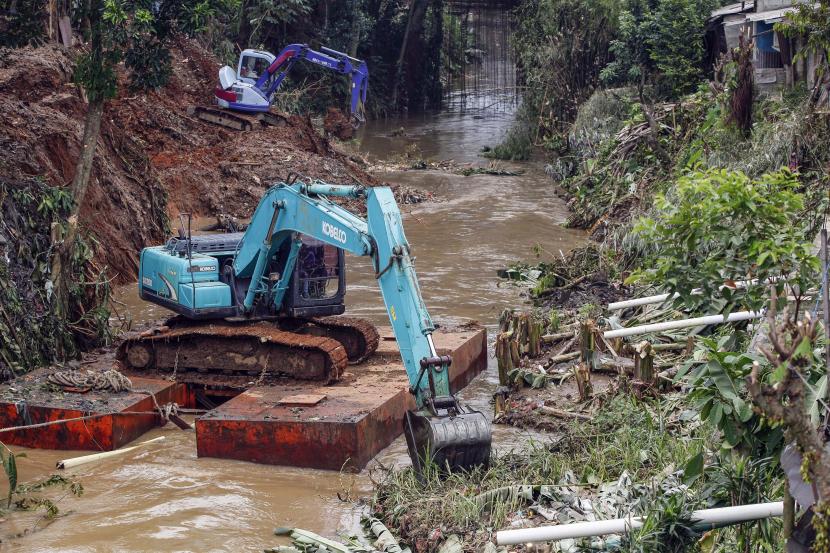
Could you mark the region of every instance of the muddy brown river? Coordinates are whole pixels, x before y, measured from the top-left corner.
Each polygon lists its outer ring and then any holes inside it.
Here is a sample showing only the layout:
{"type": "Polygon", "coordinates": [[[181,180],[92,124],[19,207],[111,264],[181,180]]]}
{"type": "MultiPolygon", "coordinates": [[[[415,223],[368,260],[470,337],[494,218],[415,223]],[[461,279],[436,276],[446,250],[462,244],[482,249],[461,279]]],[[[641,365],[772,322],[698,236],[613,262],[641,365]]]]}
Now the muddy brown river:
{"type": "MultiPolygon", "coordinates": [[[[355,475],[196,457],[195,434],[170,425],[143,437],[166,436],[166,441],[136,453],[79,467],[68,472],[82,483],[86,491],[80,499],[53,493],[49,496],[59,500],[62,515],[49,523],[34,513],[17,514],[1,524],[4,551],[71,552],[114,551],[256,551],[279,542],[271,534],[275,526],[298,526],[332,537],[358,531],[361,509],[355,499],[372,495],[371,468],[355,475]]],[[[487,325],[491,335],[501,309],[522,303],[519,289],[497,280],[496,270],[517,259],[534,260],[532,245],[539,244],[552,255],[567,251],[584,240],[583,234],[560,227],[567,214],[562,201],[555,197],[540,166],[534,162],[505,166],[526,171],[522,176],[463,176],[437,171],[386,172],[383,179],[432,192],[436,201],[403,207],[407,235],[416,255],[416,267],[428,307],[438,323],[475,319],[487,325]]],[[[513,117],[509,111],[484,116],[441,114],[416,119],[368,124],[361,134],[361,149],[376,157],[390,156],[415,142],[426,157],[487,164],[476,155],[481,146],[496,143],[513,117]],[[391,131],[404,127],[405,137],[391,131]]],[[[388,325],[381,298],[366,259],[348,258],[348,312],[388,325]]],[[[76,453],[27,449],[27,457],[19,461],[22,482],[40,479],[52,473],[57,460],[76,453]]],[[[461,394],[464,399],[486,413],[492,412],[489,400],[498,378],[493,364],[461,394]]],[[[133,285],[118,292],[135,322],[163,317],[165,311],[139,302],[133,285]]],[[[499,451],[522,446],[531,436],[514,429],[494,428],[494,445],[499,451]]],[[[376,458],[385,464],[408,463],[405,444],[401,437],[376,458]]]]}

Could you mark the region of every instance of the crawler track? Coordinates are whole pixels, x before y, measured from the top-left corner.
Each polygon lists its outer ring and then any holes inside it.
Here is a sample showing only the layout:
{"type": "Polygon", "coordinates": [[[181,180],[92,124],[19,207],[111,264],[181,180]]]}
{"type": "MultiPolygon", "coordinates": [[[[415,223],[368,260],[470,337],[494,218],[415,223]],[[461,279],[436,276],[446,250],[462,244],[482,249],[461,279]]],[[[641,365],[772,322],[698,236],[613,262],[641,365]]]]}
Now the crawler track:
{"type": "Polygon", "coordinates": [[[273,126],[280,127],[288,124],[287,117],[281,114],[269,111],[253,114],[248,114],[226,110],[215,107],[190,106],[187,110],[188,114],[204,121],[227,128],[240,131],[249,131],[262,126],[273,126]]]}
{"type": "Polygon", "coordinates": [[[231,376],[246,376],[262,381],[275,377],[287,377],[303,380],[315,380],[330,383],[338,380],[348,363],[347,351],[341,343],[331,338],[281,330],[270,322],[239,323],[219,322],[208,324],[184,322],[177,316],[155,331],[128,338],[119,347],[117,358],[133,371],[210,373],[231,376]]]}
{"type": "Polygon", "coordinates": [[[341,316],[331,316],[309,319],[292,319],[281,323],[286,329],[307,335],[311,335],[334,339],[342,344],[346,350],[350,364],[358,364],[370,357],[377,349],[379,342],[379,335],[375,326],[365,319],[341,316]]]}

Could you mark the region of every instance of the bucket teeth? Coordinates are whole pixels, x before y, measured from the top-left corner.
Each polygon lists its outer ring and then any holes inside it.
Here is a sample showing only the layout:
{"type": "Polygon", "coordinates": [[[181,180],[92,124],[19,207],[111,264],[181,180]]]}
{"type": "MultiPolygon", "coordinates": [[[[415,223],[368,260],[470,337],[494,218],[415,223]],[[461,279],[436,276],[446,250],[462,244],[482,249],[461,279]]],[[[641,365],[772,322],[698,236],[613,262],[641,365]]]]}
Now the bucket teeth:
{"type": "Polygon", "coordinates": [[[458,406],[458,414],[437,416],[427,411],[407,411],[404,422],[404,430],[411,459],[416,472],[421,475],[429,462],[441,471],[450,471],[469,470],[481,466],[488,467],[491,450],[491,430],[489,420],[480,412],[458,406]]]}

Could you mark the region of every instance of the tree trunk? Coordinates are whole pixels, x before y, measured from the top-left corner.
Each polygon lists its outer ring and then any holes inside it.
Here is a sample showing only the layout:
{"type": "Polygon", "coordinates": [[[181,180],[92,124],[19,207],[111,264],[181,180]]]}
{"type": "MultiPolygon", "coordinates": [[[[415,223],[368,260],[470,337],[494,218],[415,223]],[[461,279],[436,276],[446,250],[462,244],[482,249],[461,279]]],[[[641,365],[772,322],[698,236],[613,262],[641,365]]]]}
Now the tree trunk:
{"type": "MultiPolygon", "coordinates": [[[[647,139],[652,150],[655,154],[666,167],[670,167],[672,163],[670,157],[659,141],[659,135],[660,129],[653,115],[651,108],[645,100],[644,89],[645,83],[643,77],[638,88],[638,93],[640,104],[649,127],[650,132],[647,139]]],[[[646,71],[642,71],[643,76],[646,71]]]]}
{"type": "Polygon", "coordinates": [[[398,59],[396,69],[396,73],[392,101],[393,105],[397,107],[400,86],[404,69],[404,61],[410,44],[417,37],[419,37],[423,29],[423,24],[428,2],[428,0],[411,0],[410,9],[407,24],[398,59]]]}
{"type": "Polygon", "coordinates": [[[347,51],[350,56],[356,57],[360,39],[361,4],[361,0],[353,0],[352,5],[352,14],[349,39],[349,46],[347,51]]]}
{"type": "Polygon", "coordinates": [[[53,258],[51,276],[55,298],[55,308],[58,315],[65,317],[68,313],[68,288],[64,272],[69,270],[71,258],[78,232],[78,219],[80,210],[83,205],[91,174],[100,128],[104,104],[104,100],[101,98],[89,104],[85,122],[81,153],[77,163],[75,176],[72,185],[72,194],[74,203],[67,222],[67,227],[62,237],[53,235],[53,240],[59,240],[59,245],[53,258]]]}
{"type": "Polygon", "coordinates": [[[250,10],[251,0],[242,0],[239,10],[239,27],[237,35],[237,46],[241,49],[249,48],[249,42],[251,38],[252,29],[249,12],[250,10]]]}
{"type": "Polygon", "coordinates": [[[99,135],[104,105],[104,100],[101,98],[89,104],[85,122],[81,154],[76,167],[76,173],[72,185],[72,192],[75,203],[73,209],[72,216],[77,216],[83,202],[89,182],[95,152],[99,135]]]}
{"type": "Polygon", "coordinates": [[[425,64],[426,68],[424,77],[428,84],[425,90],[427,104],[429,108],[438,109],[442,106],[443,92],[441,79],[443,67],[442,66],[442,53],[444,37],[443,20],[443,15],[444,9],[443,0],[432,0],[432,14],[431,35],[429,39],[428,53],[427,54],[429,63],[425,64]]]}

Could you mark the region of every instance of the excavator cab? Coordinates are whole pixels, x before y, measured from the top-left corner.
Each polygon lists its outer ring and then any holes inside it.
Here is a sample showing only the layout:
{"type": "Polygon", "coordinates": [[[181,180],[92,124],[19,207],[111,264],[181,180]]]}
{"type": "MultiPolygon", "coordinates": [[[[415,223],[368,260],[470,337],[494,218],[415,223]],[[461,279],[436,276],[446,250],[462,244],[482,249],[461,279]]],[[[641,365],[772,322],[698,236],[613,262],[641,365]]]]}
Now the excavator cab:
{"type": "Polygon", "coordinates": [[[285,301],[285,314],[294,317],[308,318],[343,314],[345,310],[344,298],[345,294],[345,258],[343,250],[303,235],[302,242],[289,291],[285,301]]]}

